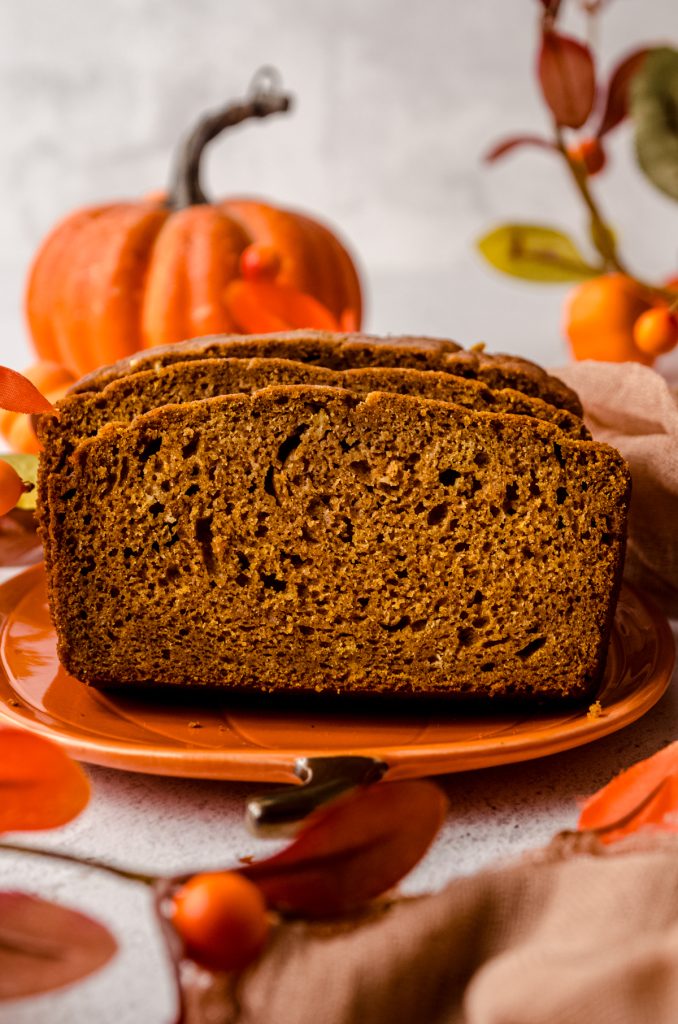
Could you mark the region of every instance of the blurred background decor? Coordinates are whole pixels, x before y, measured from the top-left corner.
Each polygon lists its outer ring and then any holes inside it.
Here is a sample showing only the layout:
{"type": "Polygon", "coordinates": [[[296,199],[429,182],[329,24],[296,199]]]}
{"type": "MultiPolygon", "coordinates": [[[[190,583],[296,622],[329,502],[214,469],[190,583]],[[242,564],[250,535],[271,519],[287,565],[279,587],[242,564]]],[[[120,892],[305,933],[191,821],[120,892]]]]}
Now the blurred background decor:
{"type": "Polygon", "coordinates": [[[304,328],[357,330],[361,321],[361,291],[357,273],[344,246],[330,230],[307,215],[280,208],[262,199],[209,200],[201,164],[208,143],[243,122],[289,111],[292,104],[273,68],[262,68],[255,76],[247,96],[202,116],[177,149],[168,191],[130,202],[108,203],[78,210],[60,222],[41,245],[30,271],[26,297],[26,312],[33,344],[40,359],[61,364],[78,376],[144,349],[217,333],[253,333],[304,328]]]}
{"type": "MultiPolygon", "coordinates": [[[[509,275],[537,282],[583,282],[568,296],[562,326],[575,358],[620,362],[631,360],[649,365],[678,345],[678,277],[651,283],[631,271],[619,248],[617,233],[602,209],[590,179],[606,170],[608,137],[629,116],[633,123],[637,164],[650,182],[674,200],[678,199],[678,51],[665,46],[642,46],[632,49],[616,62],[606,81],[597,69],[592,45],[560,31],[557,24],[564,5],[561,0],[539,0],[542,10],[536,71],[541,95],[553,123],[547,133],[514,135],[499,141],[485,156],[490,164],[524,147],[538,148],[562,161],[585,211],[590,256],[582,255],[576,243],[563,231],[538,224],[513,223],[502,225],[479,239],[479,251],[495,268],[509,275]]],[[[591,36],[593,21],[608,5],[602,0],[582,4],[591,36]]]]}
{"type": "MultiPolygon", "coordinates": [[[[296,100],[294,113],[237,129],[210,147],[203,173],[213,195],[262,195],[287,208],[312,210],[341,230],[366,271],[368,331],[448,335],[467,345],[484,339],[490,347],[556,365],[568,356],[559,325],[567,283],[544,287],[490,273],[473,250],[473,241],[493,224],[524,219],[578,228],[583,210],[563,162],[534,147],[485,169],[481,161],[490,141],[522,128],[546,135],[552,122],[531,77],[540,0],[479,0],[471,5],[434,0],[415,8],[401,0],[346,1],[340,5],[299,0],[244,2],[158,0],[72,0],[59,5],[28,0],[0,5],[0,157],[0,362],[22,370],[34,359],[21,305],[28,269],[42,239],[70,211],[108,198],[141,196],[167,184],[171,154],[182,132],[223,99],[240,95],[259,65],[276,65],[296,100]]],[[[675,267],[676,204],[657,189],[644,188],[628,155],[632,128],[628,120],[606,137],[605,212],[617,231],[619,247],[648,280],[660,280],[675,267]]],[[[597,20],[595,53],[598,68],[611,69],[620,56],[649,41],[676,40],[675,0],[610,0],[597,20]]],[[[583,32],[580,0],[566,0],[558,15],[558,32],[578,36],[583,32]]],[[[656,364],[671,368],[676,351],[656,364]]]]}

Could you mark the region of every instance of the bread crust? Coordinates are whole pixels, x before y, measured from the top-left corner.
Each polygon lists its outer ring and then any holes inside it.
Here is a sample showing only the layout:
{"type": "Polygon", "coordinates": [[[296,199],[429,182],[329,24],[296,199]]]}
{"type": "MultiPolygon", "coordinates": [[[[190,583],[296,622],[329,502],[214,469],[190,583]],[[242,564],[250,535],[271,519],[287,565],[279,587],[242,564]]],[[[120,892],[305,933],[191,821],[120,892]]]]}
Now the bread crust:
{"type": "Polygon", "coordinates": [[[72,392],[100,390],[116,378],[147,369],[156,369],[174,362],[211,357],[273,357],[308,362],[339,370],[378,365],[439,371],[480,380],[492,388],[510,387],[582,416],[581,404],[575,392],[536,364],[519,357],[486,353],[482,345],[467,351],[451,340],[412,336],[375,337],[367,334],[344,334],[302,330],[293,332],[241,336],[237,335],[212,336],[190,340],[170,346],[145,350],[86,376],[73,387],[72,392]]]}

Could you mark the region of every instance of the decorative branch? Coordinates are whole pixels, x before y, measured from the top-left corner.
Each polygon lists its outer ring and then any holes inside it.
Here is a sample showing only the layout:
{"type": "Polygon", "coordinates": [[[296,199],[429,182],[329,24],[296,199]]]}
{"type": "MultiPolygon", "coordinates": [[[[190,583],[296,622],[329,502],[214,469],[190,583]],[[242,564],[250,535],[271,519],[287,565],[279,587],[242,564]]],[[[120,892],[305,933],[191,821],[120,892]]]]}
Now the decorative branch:
{"type": "Polygon", "coordinates": [[[155,885],[157,876],[131,871],[91,857],[84,857],[55,850],[50,850],[2,841],[0,845],[0,852],[6,851],[31,855],[87,867],[109,873],[123,879],[151,886],[155,885]]]}

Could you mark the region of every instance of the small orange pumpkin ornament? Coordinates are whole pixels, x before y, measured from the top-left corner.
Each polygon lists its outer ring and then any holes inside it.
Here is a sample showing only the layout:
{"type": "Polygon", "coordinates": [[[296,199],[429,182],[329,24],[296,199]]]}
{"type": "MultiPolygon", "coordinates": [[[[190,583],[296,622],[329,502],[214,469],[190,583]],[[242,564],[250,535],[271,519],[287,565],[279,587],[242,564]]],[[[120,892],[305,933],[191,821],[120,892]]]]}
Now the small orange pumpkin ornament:
{"type": "Polygon", "coordinates": [[[654,356],[641,350],[635,342],[633,331],[635,322],[648,310],[652,308],[652,297],[632,279],[619,273],[598,276],[586,281],[576,287],[569,295],[564,310],[563,330],[570,344],[573,356],[578,360],[588,359],[614,362],[635,361],[649,365],[653,364],[654,356]]]}
{"type": "Polygon", "coordinates": [[[250,96],[202,118],[180,147],[168,196],[97,206],[74,212],[51,232],[36,255],[29,277],[26,299],[27,319],[39,358],[62,364],[78,376],[144,348],[175,343],[187,338],[226,332],[250,333],[300,327],[357,330],[361,321],[361,291],[357,272],[344,246],[328,228],[307,216],[252,199],[232,199],[211,203],[200,185],[201,158],[206,145],[224,130],[251,118],[261,118],[290,109],[290,97],[278,91],[276,73],[264,68],[255,78],[250,96]]]}

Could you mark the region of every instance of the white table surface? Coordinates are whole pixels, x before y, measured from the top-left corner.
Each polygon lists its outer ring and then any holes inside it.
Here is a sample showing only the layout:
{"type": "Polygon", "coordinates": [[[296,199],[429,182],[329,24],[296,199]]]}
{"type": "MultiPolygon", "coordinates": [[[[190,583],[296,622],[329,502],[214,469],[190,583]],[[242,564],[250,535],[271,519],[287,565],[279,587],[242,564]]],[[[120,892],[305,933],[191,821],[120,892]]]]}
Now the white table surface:
{"type": "MultiPolygon", "coordinates": [[[[407,892],[424,892],[442,887],[448,880],[547,842],[556,831],[575,826],[579,799],[597,789],[623,768],[649,755],[676,737],[678,730],[678,695],[675,676],[665,697],[642,720],[616,734],[573,751],[507,767],[442,776],[438,780],[449,797],[450,809],[444,826],[429,853],[402,885],[407,892]]],[[[169,779],[89,766],[93,795],[89,806],[77,820],[59,831],[15,837],[29,843],[101,858],[142,870],[172,874],[199,868],[228,867],[244,854],[261,854],[274,848],[270,842],[253,839],[244,827],[243,816],[247,796],[273,788],[249,784],[169,779]]],[[[121,946],[113,963],[83,984],[33,999],[0,1004],[0,1024],[75,1024],[82,1021],[110,1024],[167,1024],[172,1018],[172,990],[146,887],[114,879],[94,870],[3,852],[0,856],[0,889],[18,889],[39,894],[92,914],[112,928],[121,946]]],[[[11,575],[3,569],[0,580],[11,575]]]]}

